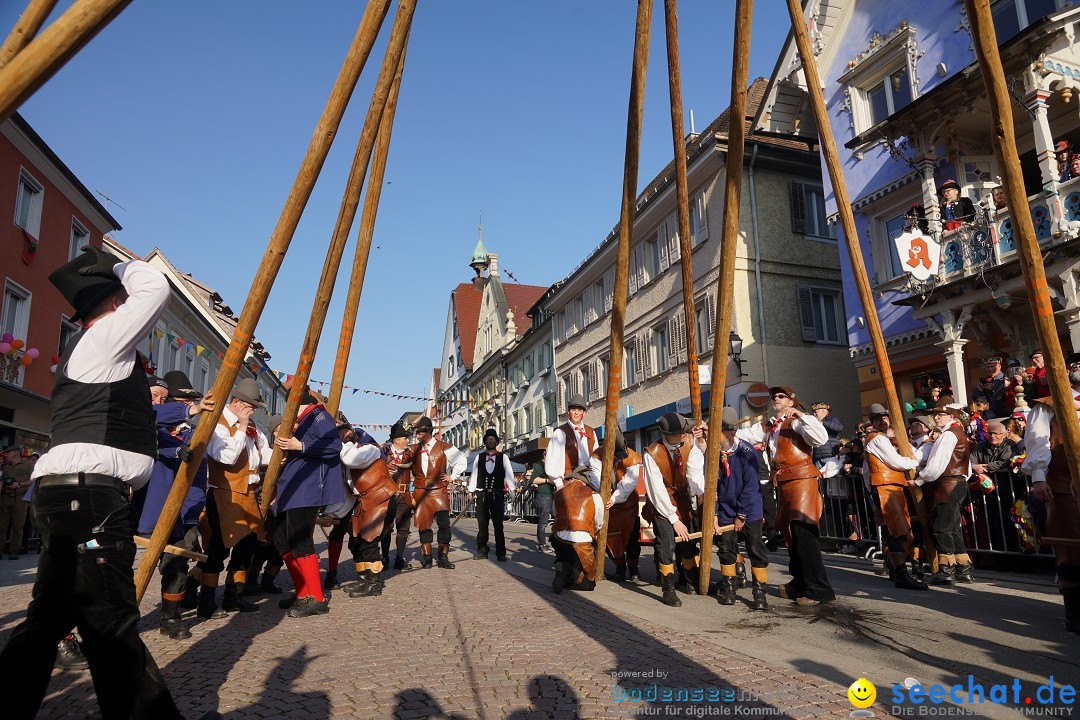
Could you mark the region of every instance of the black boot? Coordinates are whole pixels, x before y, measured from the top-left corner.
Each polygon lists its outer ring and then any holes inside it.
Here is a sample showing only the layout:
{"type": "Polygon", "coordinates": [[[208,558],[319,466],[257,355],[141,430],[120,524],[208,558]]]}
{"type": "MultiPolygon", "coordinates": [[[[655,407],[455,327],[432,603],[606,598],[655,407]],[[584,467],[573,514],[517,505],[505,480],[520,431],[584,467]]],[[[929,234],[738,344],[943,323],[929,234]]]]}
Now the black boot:
{"type": "Polygon", "coordinates": [[[393,570],[402,570],[405,566],[405,562],[403,556],[399,554],[400,555],[396,555],[393,566],[393,570]]]}
{"type": "Polygon", "coordinates": [[[1060,590],[1063,596],[1065,615],[1065,629],[1074,633],[1080,633],[1080,587],[1067,587],[1060,590]]]}
{"type": "Polygon", "coordinates": [[[768,611],[767,595],[766,591],[767,587],[765,582],[759,580],[755,577],[753,580],[753,600],[751,604],[751,610],[768,611]]]}
{"type": "Polygon", "coordinates": [[[325,614],[329,612],[329,600],[320,601],[316,601],[313,596],[309,595],[299,599],[288,609],[287,616],[291,618],[302,618],[321,614],[325,614]]]}
{"type": "Polygon", "coordinates": [[[625,564],[621,565],[617,565],[615,571],[613,578],[614,582],[624,582],[626,579],[626,573],[627,569],[625,564]]]}
{"type": "Polygon", "coordinates": [[[334,589],[338,589],[341,587],[337,577],[337,568],[333,570],[328,570],[323,580],[323,587],[325,592],[328,592],[334,589]]]}
{"type": "Polygon", "coordinates": [[[350,598],[366,597],[376,594],[374,591],[375,584],[373,574],[370,570],[361,570],[358,574],[358,581],[350,588],[349,595],[350,598]]]}
{"type": "Polygon", "coordinates": [[[184,625],[180,619],[180,600],[169,600],[162,598],[160,633],[171,639],[176,640],[186,639],[191,637],[191,633],[184,625]]]}
{"type": "Polygon", "coordinates": [[[958,583],[974,583],[976,581],[973,575],[973,567],[971,563],[964,564],[955,565],[954,580],[958,583]]]}
{"type": "Polygon", "coordinates": [[[209,619],[218,619],[226,617],[226,613],[218,607],[215,597],[216,591],[216,587],[211,587],[204,585],[199,590],[198,604],[196,613],[198,617],[209,619]]]}
{"type": "Polygon", "coordinates": [[[688,571],[680,566],[679,571],[678,589],[688,595],[699,595],[696,585],[696,578],[691,577],[693,570],[688,571]]]}
{"type": "Polygon", "coordinates": [[[682,603],[675,590],[675,577],[673,573],[671,574],[660,574],[660,580],[662,591],[662,602],[666,605],[673,607],[681,607],[682,603]]]}
{"type": "Polygon", "coordinates": [[[747,581],[744,561],[736,562],[736,568],[737,588],[742,589],[747,587],[747,581]]]}
{"type": "Polygon", "coordinates": [[[925,591],[929,589],[926,584],[914,578],[909,571],[906,565],[893,566],[890,572],[890,577],[894,583],[895,587],[901,589],[918,590],[925,591]]]}
{"type": "Polygon", "coordinates": [[[280,594],[284,591],[275,583],[275,576],[263,571],[259,585],[262,590],[269,594],[280,594]]]}
{"type": "Polygon", "coordinates": [[[54,664],[54,669],[67,670],[82,670],[88,668],[88,662],[82,652],[79,644],[73,636],[69,636],[59,644],[56,657],[54,664]]]}
{"type": "Polygon", "coordinates": [[[721,579],[718,590],[718,600],[720,604],[730,606],[736,603],[738,584],[738,580],[737,576],[734,577],[728,576],[721,579]]]}
{"type": "Polygon", "coordinates": [[[951,565],[940,564],[938,571],[927,577],[928,584],[953,584],[955,576],[955,566],[951,565]]]}
{"type": "Polygon", "coordinates": [[[190,575],[186,578],[185,587],[185,592],[184,597],[180,602],[180,607],[184,609],[193,609],[198,607],[198,601],[199,583],[190,575]]]}
{"type": "Polygon", "coordinates": [[[432,567],[432,558],[430,553],[421,555],[421,569],[428,569],[432,567]]]}
{"type": "Polygon", "coordinates": [[[254,612],[259,610],[258,606],[243,597],[244,583],[226,581],[224,596],[221,609],[227,612],[254,612]]]}
{"type": "Polygon", "coordinates": [[[566,582],[569,569],[568,564],[561,561],[556,561],[555,566],[555,575],[553,581],[552,588],[555,594],[560,594],[566,582]]]}
{"type": "Polygon", "coordinates": [[[439,543],[438,548],[438,557],[437,564],[439,568],[446,569],[455,569],[455,564],[451,563],[448,558],[449,545],[445,543],[439,543]]]}
{"type": "Polygon", "coordinates": [[[640,580],[638,569],[637,560],[635,559],[633,560],[628,560],[627,566],[628,568],[629,579],[632,581],[640,580]]]}

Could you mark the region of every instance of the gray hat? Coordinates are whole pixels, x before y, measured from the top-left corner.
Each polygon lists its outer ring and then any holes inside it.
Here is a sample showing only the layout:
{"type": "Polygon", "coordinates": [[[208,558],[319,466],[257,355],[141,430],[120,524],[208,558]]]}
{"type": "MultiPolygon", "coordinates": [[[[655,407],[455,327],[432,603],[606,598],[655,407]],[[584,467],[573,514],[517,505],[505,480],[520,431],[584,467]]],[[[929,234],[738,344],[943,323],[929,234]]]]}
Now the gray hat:
{"type": "Polygon", "coordinates": [[[910,418],[908,422],[908,426],[915,422],[918,422],[924,425],[928,430],[934,427],[936,425],[928,415],[915,415],[910,418]]]}
{"type": "Polygon", "coordinates": [[[869,419],[874,419],[875,417],[884,415],[887,416],[891,413],[880,403],[873,403],[870,407],[868,414],[869,419]]]}
{"type": "Polygon", "coordinates": [[[620,461],[625,459],[628,455],[625,438],[621,430],[616,428],[614,435],[613,433],[614,443],[614,454],[615,460],[620,461]]]}
{"type": "Polygon", "coordinates": [[[739,419],[737,411],[732,407],[724,406],[722,413],[722,430],[735,430],[739,419]]]}
{"type": "Polygon", "coordinates": [[[667,435],[676,435],[691,432],[693,427],[693,421],[690,419],[675,412],[669,412],[660,417],[658,424],[659,428],[662,434],[667,435]]]}
{"type": "Polygon", "coordinates": [[[249,378],[244,378],[235,387],[231,396],[258,407],[265,407],[265,403],[261,399],[257,382],[253,379],[249,378]]]}
{"type": "Polygon", "coordinates": [[[587,410],[587,404],[582,396],[576,394],[571,396],[570,396],[567,402],[567,409],[568,411],[573,408],[579,408],[583,410],[587,410]]]}
{"type": "Polygon", "coordinates": [[[279,428],[283,418],[282,414],[275,414],[269,418],[268,425],[269,434],[273,435],[279,428]]]}

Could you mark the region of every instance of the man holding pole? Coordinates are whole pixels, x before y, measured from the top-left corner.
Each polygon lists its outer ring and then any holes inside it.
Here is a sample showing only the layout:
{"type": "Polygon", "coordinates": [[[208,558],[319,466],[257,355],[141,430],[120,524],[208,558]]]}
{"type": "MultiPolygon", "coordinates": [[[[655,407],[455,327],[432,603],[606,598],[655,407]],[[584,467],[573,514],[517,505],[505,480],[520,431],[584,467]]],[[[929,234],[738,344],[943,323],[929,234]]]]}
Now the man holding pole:
{"type": "MultiPolygon", "coordinates": [[[[1080,512],[1072,488],[1065,447],[1061,434],[1052,397],[1044,397],[1035,401],[1025,436],[1026,458],[1022,466],[1023,472],[1030,475],[1033,483],[1029,495],[1047,504],[1048,510],[1045,537],[1060,538],[1066,542],[1053,544],[1060,592],[1064,599],[1066,630],[1080,634],[1080,512]]],[[[1080,352],[1068,355],[1066,361],[1076,409],[1080,411],[1080,352]]]]}
{"type": "Polygon", "coordinates": [[[548,479],[556,489],[562,487],[563,478],[581,466],[588,465],[592,452],[598,448],[594,429],[584,424],[584,416],[587,408],[584,399],[578,395],[574,395],[569,398],[567,405],[568,421],[554,431],[547,448],[544,463],[544,470],[548,479]]]}
{"type": "Polygon", "coordinates": [[[410,447],[415,458],[412,469],[414,482],[415,520],[419,532],[422,552],[422,568],[432,567],[432,546],[433,534],[431,528],[433,521],[438,527],[438,567],[451,570],[456,566],[449,561],[448,555],[451,536],[449,515],[450,503],[448,487],[450,482],[461,477],[467,466],[467,457],[454,446],[433,437],[433,425],[430,418],[423,416],[417,421],[415,428],[417,443],[410,447]]]}
{"type": "Polygon", "coordinates": [[[792,599],[801,607],[813,607],[836,598],[828,579],[821,554],[818,526],[823,507],[819,483],[820,473],[812,460],[812,449],[828,441],[827,430],[815,416],[804,411],[792,387],[775,386],[770,389],[774,413],[772,419],[738,431],[737,437],[753,444],[767,443],[772,479],[778,494],[777,525],[789,549],[791,582],[779,588],[781,597],[792,599]]]}

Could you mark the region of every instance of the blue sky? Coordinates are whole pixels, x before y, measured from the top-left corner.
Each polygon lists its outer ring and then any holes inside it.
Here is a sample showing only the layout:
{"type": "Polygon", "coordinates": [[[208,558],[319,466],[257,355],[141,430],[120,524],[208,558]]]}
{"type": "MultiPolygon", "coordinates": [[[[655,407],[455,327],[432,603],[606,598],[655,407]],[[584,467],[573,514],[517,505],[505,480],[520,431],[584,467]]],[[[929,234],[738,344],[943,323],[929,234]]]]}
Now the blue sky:
{"type": "MultiPolygon", "coordinates": [[[[468,265],[482,211],[485,244],[522,284],[548,285],[564,277],[618,222],[636,2],[629,0],[422,0],[416,12],[347,385],[422,396],[440,355],[449,291],[473,275],[468,265]]],[[[124,208],[108,207],[123,226],[115,239],[140,254],[159,246],[180,269],[215,287],[238,313],[362,12],[362,1],[286,2],[282,0],[146,0],[132,4],[19,110],[91,190],[103,192],[124,208]]],[[[271,367],[292,373],[347,174],[389,31],[391,10],[256,330],[272,357],[271,367]]],[[[680,4],[680,45],[684,105],[701,130],[729,104],[734,1],[684,0],[680,4]]],[[[661,0],[655,3],[638,188],[663,168],[672,155],[661,0]]],[[[751,47],[750,78],[770,75],[789,25],[782,3],[758,3],[751,47]]],[[[355,236],[354,226],[312,378],[329,381],[355,236]]],[[[354,423],[390,423],[414,404],[359,394],[344,399],[342,408],[354,423]]],[[[23,1],[0,2],[0,24],[5,34],[24,7],[23,1]]],[[[72,3],[60,0],[57,14],[72,3]]]]}

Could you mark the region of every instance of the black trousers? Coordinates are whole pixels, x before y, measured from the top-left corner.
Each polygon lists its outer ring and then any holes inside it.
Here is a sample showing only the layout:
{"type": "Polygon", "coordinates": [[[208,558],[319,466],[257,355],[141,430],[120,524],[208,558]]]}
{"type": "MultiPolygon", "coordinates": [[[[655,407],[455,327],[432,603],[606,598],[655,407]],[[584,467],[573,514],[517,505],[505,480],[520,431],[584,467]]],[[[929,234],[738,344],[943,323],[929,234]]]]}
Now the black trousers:
{"type": "Polygon", "coordinates": [[[795,598],[803,596],[820,601],[827,601],[835,599],[835,594],[828,580],[821,554],[818,525],[800,521],[790,521],[789,572],[793,578],[789,586],[789,596],[795,598]]]}
{"type": "Polygon", "coordinates": [[[294,558],[298,558],[314,554],[315,550],[313,540],[313,535],[318,508],[292,508],[278,515],[278,522],[274,535],[274,544],[282,555],[291,553],[294,558]]]}
{"type": "Polygon", "coordinates": [[[506,549],[503,524],[504,520],[505,496],[504,492],[490,492],[481,490],[476,492],[476,505],[478,528],[476,539],[478,552],[485,555],[489,553],[489,533],[488,529],[489,521],[493,525],[496,544],[496,553],[498,557],[505,557],[506,549]]]}
{"type": "Polygon", "coordinates": [[[241,570],[246,572],[259,546],[258,536],[253,532],[245,536],[231,548],[226,547],[221,529],[215,494],[211,491],[207,493],[205,511],[210,530],[206,553],[209,558],[198,566],[206,574],[217,574],[226,569],[226,559],[228,559],[228,572],[232,573],[241,570]]]}
{"type": "MultiPolygon", "coordinates": [[[[439,544],[449,544],[452,537],[450,527],[449,511],[439,511],[434,513],[434,521],[438,528],[437,535],[437,540],[439,544]]],[[[421,545],[431,544],[434,536],[433,531],[430,529],[419,532],[421,545]]]]}
{"type": "Polygon", "coordinates": [[[355,563],[385,561],[380,546],[385,542],[388,547],[389,538],[395,526],[397,508],[398,504],[405,504],[405,501],[401,495],[395,495],[390,499],[383,527],[378,536],[369,542],[361,537],[350,537],[348,545],[355,563]]]}
{"type": "MultiPolygon", "coordinates": [[[[591,590],[595,588],[595,581],[591,581],[584,577],[584,570],[580,557],[575,549],[575,544],[564,540],[553,533],[551,537],[551,544],[556,556],[557,561],[568,565],[570,569],[568,576],[568,585],[578,587],[584,590],[591,590]],[[577,582],[578,577],[582,577],[581,581],[577,582]]],[[[597,572],[601,571],[602,567],[598,566],[597,572]]]]}
{"type": "Polygon", "coordinates": [[[764,533],[766,538],[771,538],[779,536],[780,534],[775,525],[777,510],[776,490],[770,481],[765,483],[759,483],[762,499],[764,526],[764,533]]]}
{"type": "Polygon", "coordinates": [[[139,610],[135,600],[134,572],[135,545],[132,538],[133,519],[126,494],[114,488],[76,486],[35,487],[30,508],[43,543],[27,618],[15,629],[0,656],[0,692],[5,697],[4,718],[11,720],[30,720],[36,714],[45,695],[56,656],[58,642],[78,626],[103,720],[181,718],[158,668],[138,633],[139,610]]]}
{"type": "Polygon", "coordinates": [[[553,497],[551,494],[542,494],[537,490],[535,497],[535,502],[537,510],[537,528],[536,532],[537,542],[540,547],[546,545],[546,535],[547,525],[552,515],[553,497]]]}
{"type": "Polygon", "coordinates": [[[673,525],[664,517],[657,515],[654,520],[653,527],[656,541],[654,550],[658,564],[663,565],[674,565],[676,559],[682,560],[696,558],[698,554],[697,540],[677,543],[673,525]]]}
{"type": "Polygon", "coordinates": [[[966,553],[960,520],[960,506],[967,497],[968,493],[968,485],[964,479],[957,483],[950,495],[945,501],[934,506],[932,513],[931,531],[936,551],[941,554],[956,555],[966,553]]]}
{"type": "Polygon", "coordinates": [[[408,503],[403,493],[399,492],[391,502],[395,503],[390,524],[381,538],[382,554],[384,558],[388,558],[390,545],[391,531],[396,529],[396,553],[398,557],[403,559],[410,531],[411,521],[413,514],[413,509],[408,503]]]}
{"type": "MultiPolygon", "coordinates": [[[[178,594],[183,593],[188,573],[188,558],[168,553],[163,553],[159,565],[159,570],[161,577],[161,590],[163,594],[178,594]]],[[[200,532],[197,525],[187,525],[181,538],[172,542],[175,546],[195,552],[200,552],[200,532]]]]}
{"type": "Polygon", "coordinates": [[[740,539],[744,542],[749,559],[753,568],[764,568],[768,566],[769,562],[762,535],[759,529],[760,521],[747,522],[741,531],[730,530],[721,534],[717,541],[717,555],[721,565],[731,565],[736,564],[738,557],[738,544],[740,539]]]}

